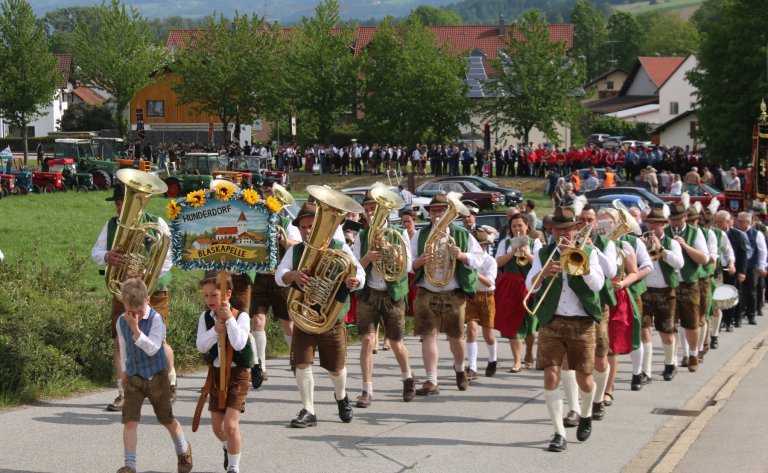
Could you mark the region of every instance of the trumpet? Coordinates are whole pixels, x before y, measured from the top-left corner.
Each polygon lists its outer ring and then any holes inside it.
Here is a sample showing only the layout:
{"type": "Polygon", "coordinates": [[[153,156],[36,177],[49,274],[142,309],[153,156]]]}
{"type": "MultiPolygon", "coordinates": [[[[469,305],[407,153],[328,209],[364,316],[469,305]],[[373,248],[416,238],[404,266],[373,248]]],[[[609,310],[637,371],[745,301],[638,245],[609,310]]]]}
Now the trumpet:
{"type": "Polygon", "coordinates": [[[529,264],[528,258],[523,250],[523,246],[528,244],[527,238],[524,234],[520,233],[515,235],[511,243],[511,244],[518,243],[517,248],[515,252],[515,261],[518,266],[524,266],[529,264]]]}
{"type": "MultiPolygon", "coordinates": [[[[584,249],[591,233],[593,225],[589,224],[581,229],[574,239],[574,247],[566,249],[560,256],[559,261],[562,268],[568,275],[575,276],[581,276],[590,274],[589,259],[584,249]]],[[[553,285],[557,277],[551,277],[549,282],[540,297],[534,308],[530,309],[528,303],[533,291],[528,292],[523,300],[523,305],[529,315],[534,316],[553,285]]],[[[536,287],[540,285],[544,276],[543,269],[552,261],[557,251],[556,247],[542,266],[542,270],[533,281],[532,287],[536,287]]],[[[561,237],[558,241],[558,247],[563,241],[565,237],[561,237]]]]}
{"type": "Polygon", "coordinates": [[[682,234],[683,228],[680,226],[672,226],[671,229],[672,236],[675,237],[679,236],[682,234]]]}

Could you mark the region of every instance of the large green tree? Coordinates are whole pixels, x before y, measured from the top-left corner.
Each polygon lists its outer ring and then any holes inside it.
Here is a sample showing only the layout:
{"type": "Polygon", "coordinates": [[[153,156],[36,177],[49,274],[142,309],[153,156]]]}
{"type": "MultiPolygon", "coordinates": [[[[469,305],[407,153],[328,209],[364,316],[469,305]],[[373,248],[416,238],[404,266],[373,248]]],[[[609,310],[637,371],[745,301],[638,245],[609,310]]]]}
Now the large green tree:
{"type": "Polygon", "coordinates": [[[528,142],[530,131],[535,127],[553,142],[561,142],[556,125],[572,123],[582,110],[579,100],[584,79],[583,63],[566,57],[566,45],[564,41],[554,41],[550,39],[549,24],[537,10],[529,10],[520,17],[516,29],[518,34],[509,36],[499,58],[493,61],[494,72],[487,85],[488,95],[496,97],[483,103],[483,114],[494,123],[511,127],[517,136],[528,142]]]}
{"type": "Polygon", "coordinates": [[[107,91],[113,96],[116,107],[115,122],[120,134],[125,137],[128,132],[126,117],[126,110],[135,94],[158,78],[158,72],[165,66],[167,59],[164,49],[153,43],[152,34],[147,22],[132,5],[129,9],[121,0],[111,0],[110,3],[103,2],[95,11],[94,18],[89,21],[78,21],[76,28],[74,45],[75,49],[75,60],[79,67],[78,78],[82,81],[107,91]]]}
{"type": "Polygon", "coordinates": [[[28,125],[43,114],[42,106],[51,104],[62,76],[58,71],[58,63],[50,51],[47,38],[30,5],[26,0],[4,0],[0,7],[0,115],[12,126],[20,129],[23,140],[24,164],[28,159],[28,125]]]}
{"type": "Polygon", "coordinates": [[[51,48],[54,53],[72,53],[74,50],[74,39],[76,27],[79,22],[91,23],[95,17],[96,7],[65,7],[49,11],[42,17],[42,21],[48,33],[50,42],[51,48]]]}
{"type": "Polygon", "coordinates": [[[610,17],[608,21],[608,26],[609,42],[606,46],[604,56],[609,58],[609,63],[615,66],[628,70],[632,68],[639,54],[641,47],[645,40],[645,34],[635,16],[629,13],[621,11],[615,11],[610,17]]]}
{"type": "Polygon", "coordinates": [[[406,20],[418,19],[422,25],[429,26],[452,26],[461,25],[462,21],[460,16],[454,12],[425,5],[422,5],[411,11],[406,20]]]}
{"type": "Polygon", "coordinates": [[[724,2],[714,2],[714,12],[707,16],[710,20],[703,19],[705,32],[698,57],[698,67],[689,74],[688,78],[698,91],[697,116],[699,127],[698,137],[704,141],[708,158],[713,161],[734,163],[736,159],[746,157],[750,154],[752,128],[760,111],[758,106],[768,90],[768,79],[766,75],[766,65],[768,33],[764,26],[768,23],[768,10],[762,0],[735,0],[724,2]]]}
{"type": "Polygon", "coordinates": [[[694,23],[682,19],[676,15],[667,13],[651,12],[638,15],[637,19],[641,26],[642,30],[646,32],[644,41],[641,48],[640,54],[644,56],[658,55],[663,56],[685,56],[696,52],[699,47],[699,34],[694,23]]]}
{"type": "Polygon", "coordinates": [[[466,68],[461,55],[450,52],[448,45],[441,45],[432,31],[422,25],[418,18],[412,18],[404,25],[393,28],[386,21],[380,28],[370,45],[363,70],[365,79],[361,101],[365,115],[361,127],[370,135],[382,141],[414,143],[428,141],[445,141],[459,136],[459,126],[469,122],[470,103],[465,82],[466,68]]]}
{"type": "Polygon", "coordinates": [[[359,87],[359,75],[362,62],[361,56],[355,55],[354,36],[353,29],[346,27],[339,28],[339,4],[337,0],[325,0],[317,6],[313,17],[302,19],[301,25],[290,34],[285,45],[285,59],[283,63],[287,86],[283,101],[279,105],[286,111],[299,114],[299,132],[305,140],[318,139],[324,141],[329,140],[334,124],[354,106],[359,87]]]}
{"type": "Polygon", "coordinates": [[[176,78],[172,87],[177,94],[179,104],[190,104],[194,111],[218,116],[225,131],[234,122],[235,137],[239,138],[240,123],[250,123],[258,116],[268,115],[268,107],[275,102],[281,79],[276,54],[277,38],[281,33],[268,27],[261,17],[236,14],[233,21],[222,16],[217,20],[211,18],[198,36],[190,36],[186,44],[177,50],[172,68],[176,78]]]}
{"type": "Polygon", "coordinates": [[[594,77],[605,71],[608,64],[605,55],[605,46],[608,42],[608,36],[607,23],[604,15],[595,7],[593,3],[586,0],[579,0],[574,4],[571,20],[574,30],[574,53],[574,57],[585,57],[587,77],[594,77]]]}

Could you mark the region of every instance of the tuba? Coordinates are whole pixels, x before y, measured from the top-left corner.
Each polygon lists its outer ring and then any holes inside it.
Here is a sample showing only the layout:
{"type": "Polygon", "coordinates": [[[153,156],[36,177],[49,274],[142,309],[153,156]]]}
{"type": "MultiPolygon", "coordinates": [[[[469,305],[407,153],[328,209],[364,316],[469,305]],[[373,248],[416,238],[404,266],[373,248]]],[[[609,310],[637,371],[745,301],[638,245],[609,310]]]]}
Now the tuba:
{"type": "Polygon", "coordinates": [[[356,264],[344,251],[327,248],[335,231],[339,226],[348,212],[362,213],[363,209],[359,203],[344,194],[323,186],[311,185],[306,188],[308,192],[317,202],[317,211],[314,223],[299,264],[298,269],[308,275],[310,279],[304,290],[293,287],[289,291],[287,304],[290,318],[304,332],[315,334],[326,332],[335,325],[340,311],[345,304],[337,300],[337,294],[342,288],[346,289],[346,280],[356,275],[356,264]]]}
{"type": "Polygon", "coordinates": [[[384,186],[376,186],[371,191],[371,196],[378,204],[369,226],[369,249],[381,252],[381,259],[373,264],[375,270],[386,282],[394,282],[403,278],[406,273],[406,258],[407,252],[406,243],[400,232],[384,226],[391,209],[400,209],[405,205],[403,199],[398,195],[384,186]]]}
{"type": "Polygon", "coordinates": [[[131,276],[141,278],[147,287],[148,293],[152,293],[159,277],[161,268],[166,257],[170,241],[169,237],[158,224],[147,222],[142,224],[141,220],[149,198],[156,194],[164,194],[167,190],[167,185],[154,175],[134,169],[126,168],[117,171],[116,177],[125,184],[125,192],[124,203],[118,221],[118,225],[112,244],[112,249],[122,248],[123,252],[123,264],[119,266],[108,266],[105,275],[108,290],[116,299],[122,302],[122,283],[131,276]]]}
{"type": "Polygon", "coordinates": [[[456,260],[451,253],[451,247],[455,245],[455,241],[450,235],[446,235],[445,230],[458,215],[465,216],[469,214],[469,210],[459,199],[455,193],[449,193],[447,197],[448,207],[443,216],[438,219],[425,243],[424,252],[432,254],[432,259],[424,268],[424,275],[430,283],[437,287],[444,287],[453,279],[456,265],[456,260]]]}

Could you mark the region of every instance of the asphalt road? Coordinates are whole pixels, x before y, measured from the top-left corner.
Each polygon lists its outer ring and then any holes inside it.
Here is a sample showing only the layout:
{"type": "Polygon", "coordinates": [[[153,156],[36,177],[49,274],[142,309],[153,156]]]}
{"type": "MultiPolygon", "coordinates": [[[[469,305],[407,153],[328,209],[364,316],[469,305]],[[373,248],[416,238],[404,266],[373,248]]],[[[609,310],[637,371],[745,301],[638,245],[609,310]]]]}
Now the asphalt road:
{"type": "MultiPolygon", "coordinates": [[[[654,342],[654,382],[636,393],[629,390],[629,357],[622,358],[615,391],[615,402],[601,422],[593,422],[593,435],[584,444],[575,440],[575,429],[568,429],[568,449],[560,454],[545,451],[553,432],[543,401],[541,371],[525,370],[517,375],[506,372],[512,365],[508,346],[504,343],[499,347],[500,367],[495,378],[482,377],[486,353],[484,345],[479,345],[480,376],[465,393],[456,389],[447,343],[441,340],[440,395],[402,402],[400,374],[391,352],[380,351],[375,357],[374,400],[369,409],[356,409],[352,424],[342,424],[338,418],[331,382],[323,370],[315,367],[317,427],[293,430],[287,424],[301,408],[294,378],[284,358],[269,360],[269,380],[257,391],[251,391],[241,426],[245,443],[240,471],[321,472],[367,471],[376,472],[566,471],[573,472],[662,471],[723,471],[727,466],[738,465],[744,471],[766,471],[766,452],[750,456],[760,445],[767,414],[762,387],[768,368],[765,358],[768,318],[758,317],[759,327],[744,326],[732,333],[723,333],[719,350],[711,350],[697,373],[682,372],[670,383],[660,379],[664,356],[657,335],[654,342]],[[716,448],[727,440],[739,448],[716,448]]],[[[114,472],[122,465],[121,416],[103,409],[115,397],[115,390],[108,390],[6,411],[0,414],[0,472],[114,472]]],[[[191,433],[191,420],[204,372],[179,376],[179,399],[173,408],[193,449],[194,472],[222,472],[222,448],[211,432],[207,412],[197,433],[191,433]]],[[[150,407],[145,404],[143,422],[139,429],[138,466],[142,472],[176,471],[173,446],[165,430],[156,423],[150,407]]],[[[348,355],[348,390],[351,400],[361,393],[357,346],[351,346],[348,355]]],[[[418,338],[408,337],[407,342],[416,378],[424,378],[418,338]]]]}

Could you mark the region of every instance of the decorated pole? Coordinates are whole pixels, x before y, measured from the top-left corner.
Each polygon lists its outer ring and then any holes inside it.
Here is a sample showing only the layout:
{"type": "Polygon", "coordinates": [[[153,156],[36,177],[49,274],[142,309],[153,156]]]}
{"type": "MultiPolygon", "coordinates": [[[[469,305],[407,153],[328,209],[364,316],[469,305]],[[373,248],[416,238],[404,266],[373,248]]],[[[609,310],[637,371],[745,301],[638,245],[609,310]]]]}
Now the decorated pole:
{"type": "MultiPolygon", "coordinates": [[[[228,344],[226,331],[219,335],[219,351],[220,369],[219,384],[218,405],[219,409],[226,409],[226,404],[227,392],[228,388],[229,374],[231,361],[228,356],[228,344]]],[[[220,294],[221,298],[220,303],[226,302],[227,282],[227,271],[222,269],[219,274],[220,294]]],[[[222,264],[226,263],[226,259],[223,255],[221,259],[222,264]]]]}

